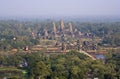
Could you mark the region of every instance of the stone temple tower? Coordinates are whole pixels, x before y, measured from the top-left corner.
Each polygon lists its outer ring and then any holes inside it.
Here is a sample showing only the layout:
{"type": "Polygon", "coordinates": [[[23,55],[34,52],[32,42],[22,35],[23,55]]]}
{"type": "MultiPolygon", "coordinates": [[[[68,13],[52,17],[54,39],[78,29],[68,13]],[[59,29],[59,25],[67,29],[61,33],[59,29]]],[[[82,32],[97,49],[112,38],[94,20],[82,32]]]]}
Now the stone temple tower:
{"type": "Polygon", "coordinates": [[[74,37],[72,26],[72,23],[69,23],[69,31],[71,36],[74,37]]]}
{"type": "Polygon", "coordinates": [[[48,38],[48,32],[45,28],[44,35],[45,39],[48,38]]]}
{"type": "Polygon", "coordinates": [[[55,22],[53,22],[53,32],[55,36],[57,31],[55,22]]]}
{"type": "Polygon", "coordinates": [[[63,32],[64,28],[64,22],[65,21],[61,20],[60,29],[61,32],[63,32]]]}
{"type": "Polygon", "coordinates": [[[72,24],[73,23],[69,23],[69,32],[73,33],[72,24]]]}

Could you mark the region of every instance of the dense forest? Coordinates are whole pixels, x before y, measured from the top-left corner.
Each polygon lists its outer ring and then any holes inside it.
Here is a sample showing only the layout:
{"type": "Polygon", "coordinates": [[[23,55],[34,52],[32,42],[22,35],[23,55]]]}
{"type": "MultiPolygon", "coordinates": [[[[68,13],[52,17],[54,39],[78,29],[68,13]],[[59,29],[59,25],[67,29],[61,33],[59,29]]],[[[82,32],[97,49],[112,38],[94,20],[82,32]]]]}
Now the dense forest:
{"type": "MultiPolygon", "coordinates": [[[[30,54],[19,53],[12,55],[4,55],[0,57],[0,63],[1,67],[9,67],[13,67],[13,70],[15,70],[14,67],[18,68],[19,69],[24,70],[25,73],[24,74],[22,70],[21,72],[21,76],[17,75],[13,76],[9,78],[7,79],[25,79],[23,78],[32,79],[79,79],[94,78],[99,77],[97,78],[104,79],[119,79],[120,77],[120,68],[119,70],[120,64],[119,65],[120,61],[119,62],[120,54],[118,53],[110,54],[106,55],[106,60],[102,61],[103,60],[91,60],[90,58],[83,54],[79,53],[78,52],[74,50],[74,51],[69,52],[66,54],[45,54],[41,52],[38,52],[30,54]]],[[[0,73],[2,72],[9,71],[8,68],[5,69],[7,70],[1,69],[0,68],[0,73]]],[[[14,71],[10,72],[16,74],[14,71]]],[[[18,71],[16,69],[16,71],[17,73],[18,71]]],[[[2,76],[1,74],[0,76],[2,76]]],[[[7,76],[9,77],[9,75],[7,76]]]]}

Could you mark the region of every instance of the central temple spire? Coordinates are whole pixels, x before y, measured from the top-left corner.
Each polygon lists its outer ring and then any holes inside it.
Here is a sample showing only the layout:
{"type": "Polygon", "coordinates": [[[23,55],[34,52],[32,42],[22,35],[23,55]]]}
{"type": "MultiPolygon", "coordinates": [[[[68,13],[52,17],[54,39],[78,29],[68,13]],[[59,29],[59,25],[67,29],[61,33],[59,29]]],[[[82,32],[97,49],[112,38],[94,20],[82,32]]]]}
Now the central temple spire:
{"type": "Polygon", "coordinates": [[[65,21],[61,20],[60,29],[60,31],[63,31],[64,27],[64,22],[65,21]]]}

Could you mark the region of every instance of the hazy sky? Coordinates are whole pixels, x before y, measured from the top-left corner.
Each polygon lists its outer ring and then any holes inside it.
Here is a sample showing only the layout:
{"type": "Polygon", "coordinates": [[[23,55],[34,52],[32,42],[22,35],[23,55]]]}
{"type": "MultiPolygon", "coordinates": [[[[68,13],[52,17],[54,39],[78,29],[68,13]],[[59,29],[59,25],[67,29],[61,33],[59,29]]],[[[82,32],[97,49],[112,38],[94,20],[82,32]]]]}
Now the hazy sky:
{"type": "Polygon", "coordinates": [[[0,0],[0,16],[120,16],[120,0],[0,0]]]}

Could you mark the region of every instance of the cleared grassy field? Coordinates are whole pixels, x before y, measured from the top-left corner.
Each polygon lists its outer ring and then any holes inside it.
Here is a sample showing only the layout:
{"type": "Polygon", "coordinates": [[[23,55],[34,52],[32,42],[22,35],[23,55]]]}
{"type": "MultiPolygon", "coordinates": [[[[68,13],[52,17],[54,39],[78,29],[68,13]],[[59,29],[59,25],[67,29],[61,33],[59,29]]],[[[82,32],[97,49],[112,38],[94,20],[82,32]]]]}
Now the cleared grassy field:
{"type": "Polygon", "coordinates": [[[5,77],[8,78],[14,78],[21,79],[25,77],[27,72],[24,70],[19,69],[12,67],[0,67],[0,79],[5,77]]]}

